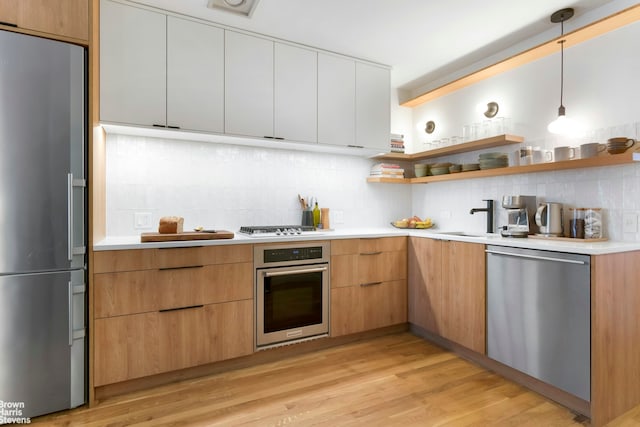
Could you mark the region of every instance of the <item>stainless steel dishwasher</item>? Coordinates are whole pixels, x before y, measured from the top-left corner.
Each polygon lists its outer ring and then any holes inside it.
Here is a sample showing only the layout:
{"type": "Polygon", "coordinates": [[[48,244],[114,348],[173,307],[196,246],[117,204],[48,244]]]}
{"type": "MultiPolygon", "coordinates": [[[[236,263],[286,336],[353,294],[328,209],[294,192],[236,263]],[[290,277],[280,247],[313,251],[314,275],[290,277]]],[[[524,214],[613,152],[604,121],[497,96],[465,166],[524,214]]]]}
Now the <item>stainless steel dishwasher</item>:
{"type": "Polygon", "coordinates": [[[590,402],[590,256],[584,255],[496,246],[487,246],[487,348],[489,357],[590,402]]]}

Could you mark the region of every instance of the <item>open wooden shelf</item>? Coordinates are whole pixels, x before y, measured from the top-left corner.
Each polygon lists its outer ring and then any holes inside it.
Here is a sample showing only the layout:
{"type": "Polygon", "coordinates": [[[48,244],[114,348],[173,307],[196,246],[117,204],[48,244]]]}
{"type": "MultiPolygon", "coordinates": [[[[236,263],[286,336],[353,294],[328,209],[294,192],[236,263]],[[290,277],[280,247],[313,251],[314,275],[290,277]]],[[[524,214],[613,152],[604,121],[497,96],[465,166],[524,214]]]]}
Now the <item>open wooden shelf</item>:
{"type": "Polygon", "coordinates": [[[377,160],[412,161],[421,160],[449,155],[458,154],[490,148],[513,144],[518,144],[524,141],[523,137],[505,134],[468,142],[431,150],[409,154],[397,153],[389,153],[372,157],[377,160]]]}
{"type": "Polygon", "coordinates": [[[552,162],[521,166],[514,166],[502,168],[489,169],[448,174],[415,178],[396,179],[386,178],[368,177],[366,182],[377,183],[412,184],[429,183],[458,180],[510,175],[561,170],[619,165],[632,163],[635,161],[640,161],[640,151],[629,151],[624,153],[612,155],[607,153],[603,153],[597,157],[591,158],[552,162]]]}
{"type": "Polygon", "coordinates": [[[634,22],[640,20],[640,3],[628,8],[564,35],[505,59],[495,64],[491,65],[403,102],[399,105],[407,107],[415,107],[486,79],[549,55],[559,52],[558,41],[565,39],[565,49],[634,22]]]}

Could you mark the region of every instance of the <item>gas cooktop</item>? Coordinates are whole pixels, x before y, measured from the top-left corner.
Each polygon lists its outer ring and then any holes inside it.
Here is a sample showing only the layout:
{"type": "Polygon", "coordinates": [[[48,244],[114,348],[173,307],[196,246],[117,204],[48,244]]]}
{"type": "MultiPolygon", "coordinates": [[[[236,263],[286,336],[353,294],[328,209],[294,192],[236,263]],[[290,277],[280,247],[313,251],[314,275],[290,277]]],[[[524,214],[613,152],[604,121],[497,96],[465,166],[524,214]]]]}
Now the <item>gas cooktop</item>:
{"type": "Polygon", "coordinates": [[[272,237],[281,236],[285,237],[292,236],[297,236],[313,234],[318,234],[314,226],[290,225],[281,225],[279,226],[241,226],[239,232],[250,236],[251,237],[272,237]]]}

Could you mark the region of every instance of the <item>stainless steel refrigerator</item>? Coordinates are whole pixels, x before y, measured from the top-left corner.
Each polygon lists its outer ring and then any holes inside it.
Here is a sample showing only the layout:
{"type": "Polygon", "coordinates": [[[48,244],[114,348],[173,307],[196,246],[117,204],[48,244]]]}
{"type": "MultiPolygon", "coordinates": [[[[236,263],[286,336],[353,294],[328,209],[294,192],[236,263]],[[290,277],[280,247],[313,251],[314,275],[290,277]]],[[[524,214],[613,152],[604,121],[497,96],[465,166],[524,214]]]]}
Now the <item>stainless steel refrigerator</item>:
{"type": "Polygon", "coordinates": [[[0,411],[0,424],[78,406],[85,402],[86,390],[85,336],[86,218],[85,152],[87,146],[86,101],[87,83],[85,47],[0,30],[0,398],[6,411],[0,411]]]}

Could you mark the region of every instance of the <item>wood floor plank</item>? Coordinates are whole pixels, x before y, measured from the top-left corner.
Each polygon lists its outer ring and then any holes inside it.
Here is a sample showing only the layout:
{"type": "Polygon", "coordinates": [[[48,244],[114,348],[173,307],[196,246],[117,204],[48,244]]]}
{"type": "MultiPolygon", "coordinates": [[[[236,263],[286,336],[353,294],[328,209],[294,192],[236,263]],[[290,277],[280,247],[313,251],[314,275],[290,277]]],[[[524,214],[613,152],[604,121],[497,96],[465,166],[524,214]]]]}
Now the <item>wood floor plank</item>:
{"type": "MultiPolygon", "coordinates": [[[[34,424],[57,426],[261,426],[473,426],[567,426],[586,425],[569,410],[409,333],[397,333],[261,364],[109,398],[92,408],[81,408],[33,419],[34,424]]],[[[627,422],[637,420],[640,411],[629,415],[627,422]]],[[[615,426],[632,425],[621,421],[615,426]]]]}

